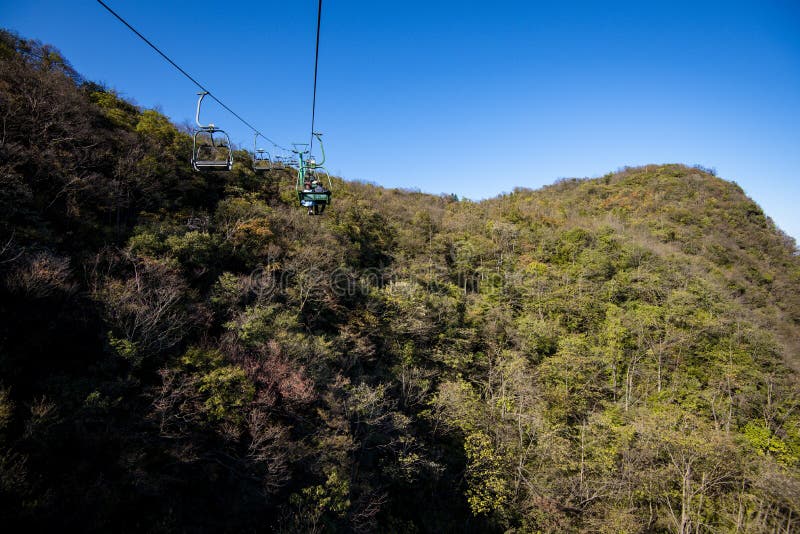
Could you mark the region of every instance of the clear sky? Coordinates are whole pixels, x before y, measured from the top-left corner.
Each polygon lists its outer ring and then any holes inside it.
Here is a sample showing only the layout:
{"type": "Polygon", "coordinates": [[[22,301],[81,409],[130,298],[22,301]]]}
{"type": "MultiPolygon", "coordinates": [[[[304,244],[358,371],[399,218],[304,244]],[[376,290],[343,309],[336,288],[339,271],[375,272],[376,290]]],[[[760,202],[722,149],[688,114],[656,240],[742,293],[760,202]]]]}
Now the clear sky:
{"type": "MultiPolygon", "coordinates": [[[[487,198],[520,186],[537,188],[561,177],[594,177],[627,165],[675,162],[715,167],[721,177],[738,182],[790,236],[800,236],[800,0],[652,1],[384,1],[324,0],[318,88],[316,128],[325,133],[329,170],[346,178],[477,199],[487,198]]],[[[281,145],[307,140],[310,124],[317,0],[213,2],[202,0],[108,0],[108,4],[239,114],[281,145]]],[[[85,78],[104,83],[144,107],[156,107],[177,122],[193,121],[196,88],[93,0],[0,0],[0,26],[58,47],[85,78]]],[[[204,118],[226,129],[235,143],[252,146],[252,133],[213,102],[204,109],[204,118]]]]}

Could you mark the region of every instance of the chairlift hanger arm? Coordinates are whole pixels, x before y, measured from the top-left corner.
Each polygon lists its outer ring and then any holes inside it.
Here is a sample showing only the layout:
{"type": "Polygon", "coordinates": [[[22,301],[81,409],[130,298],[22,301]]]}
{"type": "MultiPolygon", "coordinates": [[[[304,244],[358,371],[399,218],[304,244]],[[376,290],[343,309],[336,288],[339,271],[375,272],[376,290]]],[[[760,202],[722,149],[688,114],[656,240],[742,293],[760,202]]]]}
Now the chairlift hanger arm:
{"type": "Polygon", "coordinates": [[[307,164],[303,156],[308,153],[307,149],[303,151],[299,150],[297,146],[303,146],[299,144],[292,144],[296,147],[293,151],[297,156],[297,175],[296,190],[301,192],[304,188],[304,184],[306,179],[306,170],[307,164]]]}
{"type": "Polygon", "coordinates": [[[196,93],[200,96],[197,103],[196,114],[196,122],[199,128],[205,130],[214,130],[216,126],[212,123],[207,124],[209,125],[204,125],[200,123],[199,118],[200,114],[201,104],[205,96],[210,94],[206,91],[196,93]]]}
{"type": "Polygon", "coordinates": [[[318,168],[323,166],[325,162],[326,158],[324,147],[322,140],[321,133],[314,132],[313,134],[319,142],[320,149],[322,156],[322,160],[319,162],[315,162],[315,167],[318,168]]]}

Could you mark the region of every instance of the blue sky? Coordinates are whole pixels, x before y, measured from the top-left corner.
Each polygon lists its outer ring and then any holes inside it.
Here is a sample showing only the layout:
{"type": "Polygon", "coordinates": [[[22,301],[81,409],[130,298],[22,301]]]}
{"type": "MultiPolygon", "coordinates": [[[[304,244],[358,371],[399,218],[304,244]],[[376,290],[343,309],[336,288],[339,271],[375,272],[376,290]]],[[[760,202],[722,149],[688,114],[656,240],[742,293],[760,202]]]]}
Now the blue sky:
{"type": "MultiPolygon", "coordinates": [[[[709,1],[416,1],[395,2],[324,0],[316,125],[325,135],[329,170],[346,178],[477,199],[490,197],[518,186],[537,188],[561,177],[594,177],[627,165],[674,162],[715,167],[721,177],[738,182],[790,236],[800,237],[800,84],[800,4],[797,0],[709,1]]],[[[230,107],[281,145],[308,140],[317,0],[216,2],[179,0],[107,0],[112,7],[230,107]]],[[[94,1],[0,0],[0,26],[57,46],[85,78],[105,83],[143,107],[156,107],[178,122],[193,121],[196,88],[94,1]]],[[[203,110],[205,118],[226,129],[235,142],[251,147],[252,133],[213,102],[203,110]]]]}

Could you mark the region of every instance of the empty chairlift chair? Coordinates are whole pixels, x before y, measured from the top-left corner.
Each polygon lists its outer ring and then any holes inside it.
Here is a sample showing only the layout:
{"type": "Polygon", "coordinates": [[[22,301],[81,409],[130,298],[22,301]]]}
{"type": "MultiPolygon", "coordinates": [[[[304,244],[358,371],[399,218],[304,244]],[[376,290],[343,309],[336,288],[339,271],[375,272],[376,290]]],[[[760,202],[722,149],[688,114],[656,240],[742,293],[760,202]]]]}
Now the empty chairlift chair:
{"type": "Polygon", "coordinates": [[[257,146],[258,133],[256,133],[254,137],[254,146],[252,166],[254,171],[258,172],[261,171],[270,171],[273,167],[273,161],[269,153],[265,150],[257,146]]]}
{"type": "Polygon", "coordinates": [[[212,123],[205,125],[201,124],[199,119],[202,100],[209,92],[200,92],[196,112],[196,121],[198,128],[195,132],[193,140],[192,167],[197,171],[231,171],[233,163],[233,153],[229,137],[226,132],[218,128],[212,123]]]}

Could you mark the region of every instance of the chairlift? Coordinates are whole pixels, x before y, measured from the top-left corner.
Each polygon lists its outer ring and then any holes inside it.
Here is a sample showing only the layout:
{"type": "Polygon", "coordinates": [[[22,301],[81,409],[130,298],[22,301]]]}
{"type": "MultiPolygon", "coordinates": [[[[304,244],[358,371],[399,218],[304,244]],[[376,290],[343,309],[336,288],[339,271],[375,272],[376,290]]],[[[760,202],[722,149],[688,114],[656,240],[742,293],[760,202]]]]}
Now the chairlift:
{"type": "Polygon", "coordinates": [[[231,171],[233,163],[233,153],[230,140],[226,132],[218,128],[212,123],[205,125],[201,124],[199,120],[201,104],[204,97],[210,93],[204,92],[197,93],[199,97],[196,112],[196,121],[198,128],[194,133],[193,142],[192,165],[196,171],[231,171]]]}
{"type": "Polygon", "coordinates": [[[323,166],[325,159],[325,152],[320,133],[313,132],[313,136],[318,139],[323,161],[317,162],[315,157],[311,155],[307,144],[295,143],[293,152],[296,156],[298,170],[296,188],[298,199],[301,205],[309,208],[309,214],[320,214],[331,202],[331,194],[332,185],[329,174],[323,166]],[[305,184],[317,182],[318,187],[307,188],[305,184]],[[323,184],[323,176],[328,185],[327,190],[323,184]]]}
{"type": "Polygon", "coordinates": [[[279,154],[271,155],[272,169],[277,169],[290,167],[294,167],[294,158],[291,156],[279,154]]]}
{"type": "Polygon", "coordinates": [[[260,134],[256,133],[254,137],[254,148],[252,165],[254,171],[270,171],[273,167],[273,161],[270,155],[266,150],[257,147],[257,140],[260,134]]]}

